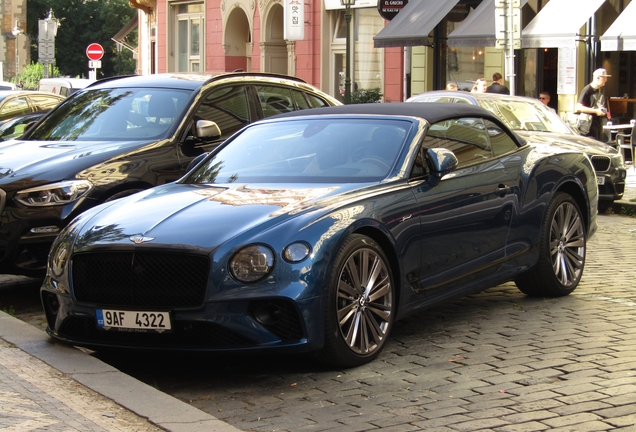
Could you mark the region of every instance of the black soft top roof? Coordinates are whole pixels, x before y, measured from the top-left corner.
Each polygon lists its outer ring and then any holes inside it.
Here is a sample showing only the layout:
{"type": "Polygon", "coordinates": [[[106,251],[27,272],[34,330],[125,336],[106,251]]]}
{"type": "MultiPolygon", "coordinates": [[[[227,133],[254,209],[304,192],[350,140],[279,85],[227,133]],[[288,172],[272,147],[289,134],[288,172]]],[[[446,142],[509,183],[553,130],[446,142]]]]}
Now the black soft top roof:
{"type": "Polygon", "coordinates": [[[344,115],[348,114],[359,115],[369,114],[376,115],[406,116],[419,117],[427,120],[428,122],[433,123],[455,117],[466,117],[473,116],[491,119],[500,126],[501,124],[500,120],[494,115],[488,111],[480,107],[468,104],[448,103],[433,103],[435,104],[396,102],[398,103],[382,103],[352,104],[340,106],[316,108],[314,109],[296,111],[275,116],[269,118],[278,118],[311,115],[344,115]]]}

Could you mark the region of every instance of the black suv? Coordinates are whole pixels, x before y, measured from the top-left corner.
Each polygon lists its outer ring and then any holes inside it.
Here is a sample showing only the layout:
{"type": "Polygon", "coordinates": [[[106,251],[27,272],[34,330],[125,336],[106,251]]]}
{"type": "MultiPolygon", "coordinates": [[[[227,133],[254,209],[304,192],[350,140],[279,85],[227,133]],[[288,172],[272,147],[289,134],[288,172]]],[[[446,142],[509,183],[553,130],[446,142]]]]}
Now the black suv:
{"type": "Polygon", "coordinates": [[[337,100],[297,78],[262,73],[231,73],[215,76],[164,74],[112,78],[98,81],[63,101],[19,140],[0,144],[0,274],[44,275],[50,245],[60,230],[79,214],[101,203],[118,198],[158,185],[174,181],[183,175],[191,161],[198,155],[210,150],[243,126],[260,119],[284,112],[341,104],[337,100]],[[219,128],[209,126],[214,122],[219,128]]]}

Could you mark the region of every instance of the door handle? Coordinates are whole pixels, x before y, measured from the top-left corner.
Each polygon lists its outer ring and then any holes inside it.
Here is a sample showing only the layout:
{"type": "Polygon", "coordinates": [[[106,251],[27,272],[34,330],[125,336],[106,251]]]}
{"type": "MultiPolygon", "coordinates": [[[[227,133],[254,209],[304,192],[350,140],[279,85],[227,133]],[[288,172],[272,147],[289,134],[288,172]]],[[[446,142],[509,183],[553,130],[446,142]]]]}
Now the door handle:
{"type": "Polygon", "coordinates": [[[500,184],[495,190],[495,194],[501,196],[499,197],[504,197],[505,195],[510,194],[514,191],[513,190],[512,188],[502,184],[500,184]]]}

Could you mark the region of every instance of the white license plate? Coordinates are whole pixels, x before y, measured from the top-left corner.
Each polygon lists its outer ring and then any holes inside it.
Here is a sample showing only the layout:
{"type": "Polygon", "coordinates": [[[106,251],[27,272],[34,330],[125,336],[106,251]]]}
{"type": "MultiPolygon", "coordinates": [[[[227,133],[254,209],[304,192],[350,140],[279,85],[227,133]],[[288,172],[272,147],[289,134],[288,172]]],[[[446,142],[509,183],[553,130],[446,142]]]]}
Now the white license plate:
{"type": "Polygon", "coordinates": [[[605,183],[605,177],[597,177],[597,184],[600,185],[604,185],[605,183]]]}
{"type": "Polygon", "coordinates": [[[134,311],[118,310],[96,309],[96,319],[98,327],[106,330],[115,329],[123,331],[146,331],[161,332],[171,330],[171,321],[169,312],[148,311],[134,311]]]}

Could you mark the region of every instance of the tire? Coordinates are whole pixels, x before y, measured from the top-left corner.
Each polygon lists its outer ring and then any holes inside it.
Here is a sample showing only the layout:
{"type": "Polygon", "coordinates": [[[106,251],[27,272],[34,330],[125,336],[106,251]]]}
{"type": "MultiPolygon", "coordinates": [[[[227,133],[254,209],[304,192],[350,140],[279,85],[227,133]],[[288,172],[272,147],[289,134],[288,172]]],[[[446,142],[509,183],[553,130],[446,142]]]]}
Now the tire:
{"type": "Polygon", "coordinates": [[[394,321],[396,306],[395,285],[387,257],[377,243],[367,236],[353,234],[346,240],[337,255],[328,280],[327,300],[325,310],[325,345],[317,354],[318,359],[324,363],[341,367],[355,367],[372,361],[379,355],[385,345],[394,321]]]}
{"type": "Polygon", "coordinates": [[[603,214],[607,212],[608,208],[612,206],[614,201],[610,200],[599,200],[598,203],[598,212],[599,214],[603,214]]]}
{"type": "Polygon", "coordinates": [[[540,232],[539,257],[538,262],[535,267],[517,279],[515,283],[522,292],[530,296],[555,297],[568,295],[576,288],[582,276],[585,263],[587,233],[582,215],[578,205],[568,193],[558,192],[550,204],[540,232]]]}

